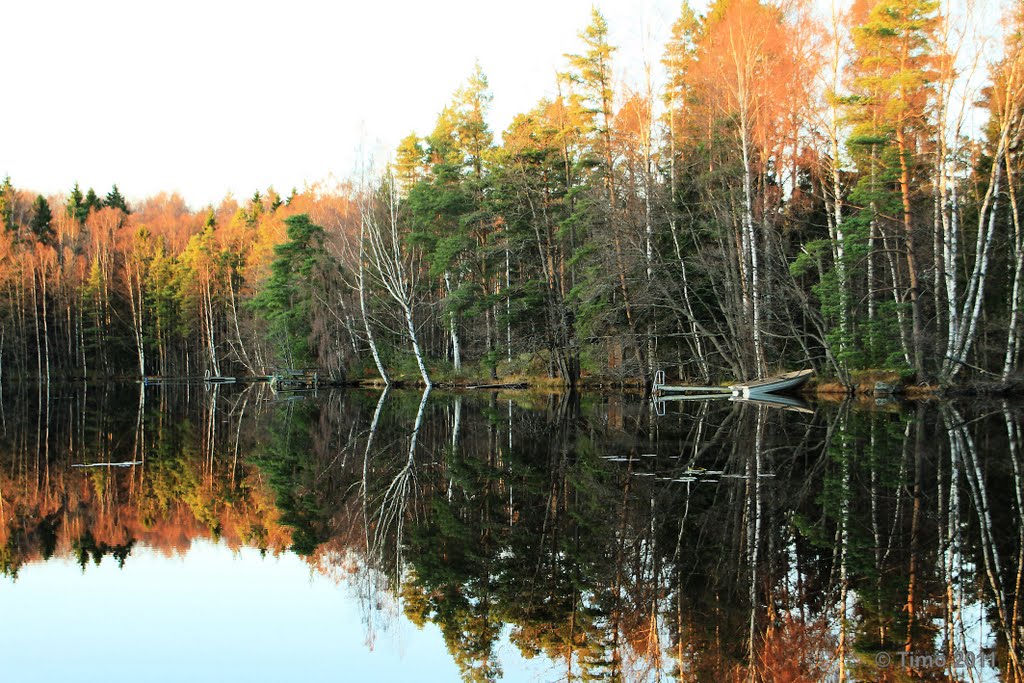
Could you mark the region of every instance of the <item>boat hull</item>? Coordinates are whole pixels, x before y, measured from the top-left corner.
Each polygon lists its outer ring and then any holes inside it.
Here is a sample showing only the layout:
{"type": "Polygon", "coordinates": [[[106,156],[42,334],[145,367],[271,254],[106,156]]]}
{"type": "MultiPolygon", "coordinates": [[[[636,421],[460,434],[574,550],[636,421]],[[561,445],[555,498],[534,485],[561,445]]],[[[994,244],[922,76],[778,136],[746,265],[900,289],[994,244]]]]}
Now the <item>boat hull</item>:
{"type": "Polygon", "coordinates": [[[814,371],[810,370],[803,370],[745,384],[740,384],[729,386],[734,396],[750,399],[754,399],[761,396],[783,393],[798,388],[807,382],[814,371]]]}

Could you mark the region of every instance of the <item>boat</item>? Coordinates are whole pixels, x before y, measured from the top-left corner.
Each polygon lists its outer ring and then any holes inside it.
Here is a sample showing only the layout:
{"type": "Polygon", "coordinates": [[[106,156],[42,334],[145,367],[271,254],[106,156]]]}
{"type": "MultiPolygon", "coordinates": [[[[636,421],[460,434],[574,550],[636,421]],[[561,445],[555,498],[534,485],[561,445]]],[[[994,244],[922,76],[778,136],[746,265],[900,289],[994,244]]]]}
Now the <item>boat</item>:
{"type": "Polygon", "coordinates": [[[808,381],[813,373],[812,369],[805,369],[741,384],[731,385],[729,388],[734,396],[746,399],[755,399],[767,395],[782,393],[798,388],[808,381]]]}

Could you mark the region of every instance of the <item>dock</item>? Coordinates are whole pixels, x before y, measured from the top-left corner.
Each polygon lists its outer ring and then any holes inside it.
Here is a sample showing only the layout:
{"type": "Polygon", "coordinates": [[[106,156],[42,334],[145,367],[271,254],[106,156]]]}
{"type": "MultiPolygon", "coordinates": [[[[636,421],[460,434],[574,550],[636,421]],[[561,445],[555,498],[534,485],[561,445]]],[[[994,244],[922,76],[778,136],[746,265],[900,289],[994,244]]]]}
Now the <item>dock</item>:
{"type": "Polygon", "coordinates": [[[273,390],[287,389],[291,390],[298,389],[317,389],[320,384],[320,372],[318,368],[275,368],[270,375],[269,383],[273,390]]]}
{"type": "Polygon", "coordinates": [[[713,386],[669,385],[665,384],[666,376],[664,370],[658,370],[655,374],[654,382],[652,388],[653,394],[678,394],[682,393],[689,394],[696,394],[691,398],[714,398],[727,396],[732,394],[732,387],[720,386],[713,386]]]}

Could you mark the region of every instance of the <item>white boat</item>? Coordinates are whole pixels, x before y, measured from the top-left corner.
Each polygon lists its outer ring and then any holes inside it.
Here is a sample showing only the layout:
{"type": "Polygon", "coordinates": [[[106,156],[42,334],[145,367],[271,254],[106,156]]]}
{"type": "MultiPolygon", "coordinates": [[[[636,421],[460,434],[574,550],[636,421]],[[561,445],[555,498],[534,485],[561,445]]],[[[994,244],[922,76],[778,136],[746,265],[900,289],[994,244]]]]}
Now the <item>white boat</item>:
{"type": "Polygon", "coordinates": [[[762,379],[742,384],[731,385],[729,388],[734,396],[750,399],[755,399],[761,396],[785,392],[797,388],[807,382],[813,373],[812,369],[805,369],[762,379]]]}

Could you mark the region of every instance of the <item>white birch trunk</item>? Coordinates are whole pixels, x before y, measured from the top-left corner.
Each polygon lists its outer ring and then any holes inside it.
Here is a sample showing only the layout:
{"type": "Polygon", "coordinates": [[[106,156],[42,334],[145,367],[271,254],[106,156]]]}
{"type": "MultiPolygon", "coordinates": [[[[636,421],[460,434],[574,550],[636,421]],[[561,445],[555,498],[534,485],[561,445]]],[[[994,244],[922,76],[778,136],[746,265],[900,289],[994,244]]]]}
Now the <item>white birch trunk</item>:
{"type": "MultiPolygon", "coordinates": [[[[48,326],[47,289],[46,264],[44,264],[41,270],[41,276],[42,294],[41,299],[43,311],[42,322],[43,320],[43,343],[45,355],[45,380],[47,384],[47,394],[49,397],[49,385],[51,377],[49,337],[48,326]]],[[[47,425],[47,430],[49,429],[49,425],[47,425]]]]}
{"type": "MultiPolygon", "coordinates": [[[[506,326],[507,340],[507,359],[510,364],[512,360],[512,326],[510,289],[511,291],[510,276],[510,252],[508,248],[508,242],[506,237],[505,260],[505,281],[506,303],[506,310],[507,322],[506,326]]],[[[505,227],[506,233],[508,229],[507,223],[505,227]]]]}
{"type": "MultiPolygon", "coordinates": [[[[452,360],[455,372],[461,372],[461,353],[456,316],[452,313],[448,313],[449,330],[452,346],[452,360]]],[[[450,272],[446,270],[444,274],[444,280],[447,292],[450,296],[453,291],[451,280],[450,272]]]]}
{"type": "Polygon", "coordinates": [[[1015,187],[1015,180],[1010,159],[1006,161],[1007,183],[1013,231],[1012,243],[1013,247],[1014,272],[1010,303],[1011,311],[1008,333],[1007,344],[1001,378],[1005,382],[1016,369],[1016,362],[1019,352],[1020,339],[1018,329],[1020,322],[1020,302],[1022,290],[1022,279],[1024,279],[1024,238],[1021,227],[1015,187]]]}
{"type": "Polygon", "coordinates": [[[255,374],[255,368],[251,361],[241,334],[237,310],[236,297],[232,275],[229,271],[228,287],[233,324],[237,342],[240,350],[241,359],[244,364],[251,374],[255,374]]]}
{"type": "Polygon", "coordinates": [[[213,376],[220,377],[220,370],[216,350],[214,327],[214,320],[212,302],[211,288],[209,280],[209,273],[203,283],[203,313],[207,329],[207,349],[211,363],[213,376]]]}
{"type": "Polygon", "coordinates": [[[831,3],[832,23],[831,87],[829,137],[831,160],[832,201],[831,206],[833,229],[832,239],[833,245],[833,258],[838,278],[840,311],[839,320],[841,337],[838,366],[845,382],[846,366],[843,353],[851,337],[850,301],[846,267],[846,246],[843,225],[843,197],[840,176],[840,133],[841,129],[839,110],[837,101],[840,89],[841,67],[841,44],[840,37],[842,29],[836,2],[831,3]]]}
{"type": "Polygon", "coordinates": [[[978,323],[981,315],[991,247],[995,236],[996,222],[1006,136],[1005,130],[999,141],[988,189],[979,211],[978,228],[974,265],[965,296],[959,314],[962,323],[954,340],[954,345],[947,354],[942,367],[941,378],[947,382],[953,379],[961,370],[972,347],[976,336],[978,323]]]}
{"type": "Polygon", "coordinates": [[[365,238],[366,226],[361,218],[360,224],[358,267],[357,275],[358,279],[357,286],[360,310],[364,328],[373,359],[378,372],[386,387],[391,386],[391,381],[383,365],[369,321],[365,297],[365,238]]]}
{"type": "Polygon", "coordinates": [[[383,225],[370,201],[364,201],[361,207],[361,217],[369,236],[372,265],[379,283],[389,295],[401,311],[423,382],[428,389],[432,386],[416,331],[414,313],[417,268],[414,255],[403,248],[399,227],[399,206],[393,178],[387,178],[383,190],[386,194],[383,208],[387,215],[383,225]]]}
{"type": "Polygon", "coordinates": [[[428,372],[426,368],[423,354],[419,344],[415,328],[412,311],[411,307],[403,307],[406,322],[414,353],[420,373],[424,383],[428,390],[432,385],[428,372]]]}
{"type": "Polygon", "coordinates": [[[129,296],[130,311],[132,316],[133,337],[135,341],[140,378],[146,377],[145,366],[144,341],[143,334],[141,276],[138,263],[133,263],[130,255],[126,261],[125,265],[129,296]]]}
{"type": "Polygon", "coordinates": [[[746,102],[740,102],[740,127],[743,167],[744,210],[743,221],[743,243],[746,251],[745,260],[749,265],[750,271],[747,279],[750,289],[750,304],[756,373],[759,378],[766,373],[766,366],[761,329],[761,322],[759,257],[753,215],[753,205],[752,174],[750,154],[749,124],[746,102]]]}

